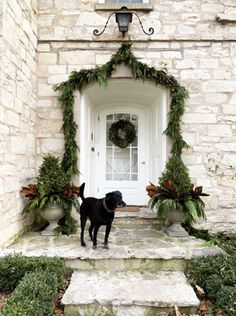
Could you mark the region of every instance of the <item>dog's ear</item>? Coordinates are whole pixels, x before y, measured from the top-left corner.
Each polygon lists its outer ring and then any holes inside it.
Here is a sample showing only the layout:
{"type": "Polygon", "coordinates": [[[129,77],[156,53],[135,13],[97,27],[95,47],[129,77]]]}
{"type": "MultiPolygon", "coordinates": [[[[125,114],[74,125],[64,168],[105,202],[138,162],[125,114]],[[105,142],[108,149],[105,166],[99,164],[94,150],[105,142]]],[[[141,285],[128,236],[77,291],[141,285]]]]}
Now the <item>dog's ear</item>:
{"type": "Polygon", "coordinates": [[[110,192],[106,194],[106,198],[108,199],[112,197],[113,193],[114,192],[110,192]]]}

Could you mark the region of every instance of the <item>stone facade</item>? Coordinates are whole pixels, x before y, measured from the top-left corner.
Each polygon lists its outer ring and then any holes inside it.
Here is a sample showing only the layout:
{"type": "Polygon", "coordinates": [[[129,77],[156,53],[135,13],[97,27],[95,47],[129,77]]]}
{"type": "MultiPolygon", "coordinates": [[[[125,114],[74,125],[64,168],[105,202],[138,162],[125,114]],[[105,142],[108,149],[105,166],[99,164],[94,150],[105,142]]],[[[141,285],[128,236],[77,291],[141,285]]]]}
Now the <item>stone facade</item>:
{"type": "Polygon", "coordinates": [[[0,203],[1,213],[0,228],[1,232],[0,237],[0,245],[6,244],[9,241],[24,228],[24,221],[21,214],[23,204],[19,194],[20,187],[30,178],[35,175],[36,141],[36,87],[37,79],[36,75],[37,57],[37,4],[35,0],[30,1],[26,0],[8,0],[0,2],[0,23],[1,27],[0,36],[0,60],[1,70],[0,74],[1,78],[0,85],[0,187],[0,203]]]}
{"type": "MultiPolygon", "coordinates": [[[[78,0],[38,0],[38,19],[36,24],[36,1],[5,0],[2,18],[3,22],[2,38],[0,33],[0,41],[2,49],[5,53],[1,58],[4,71],[2,75],[0,123],[2,140],[0,149],[1,165],[0,183],[1,203],[3,214],[1,228],[3,232],[10,217],[12,233],[20,230],[21,224],[20,211],[22,207],[19,197],[19,186],[35,173],[35,155],[37,155],[37,167],[43,155],[49,152],[62,155],[63,145],[63,136],[60,130],[62,122],[61,112],[58,106],[57,95],[52,88],[54,84],[67,80],[70,71],[99,66],[107,62],[123,41],[133,41],[133,52],[140,61],[157,68],[165,66],[188,90],[190,95],[186,105],[186,110],[183,120],[183,136],[191,147],[184,151],[183,158],[189,169],[193,182],[197,185],[203,185],[205,191],[211,195],[206,200],[208,220],[205,227],[215,230],[236,231],[236,102],[236,0],[210,0],[150,1],[148,6],[153,9],[149,11],[134,6],[143,23],[145,30],[152,26],[156,31],[151,37],[142,33],[138,20],[134,17],[128,33],[123,39],[112,17],[103,35],[98,38],[92,35],[94,29],[102,30],[111,11],[99,10],[104,7],[109,9],[109,5],[99,5],[96,1],[78,0]],[[37,79],[36,75],[36,48],[38,52],[37,79]],[[36,108],[36,81],[37,83],[37,111],[36,108]]],[[[11,236],[8,225],[6,238],[11,236]]]]}

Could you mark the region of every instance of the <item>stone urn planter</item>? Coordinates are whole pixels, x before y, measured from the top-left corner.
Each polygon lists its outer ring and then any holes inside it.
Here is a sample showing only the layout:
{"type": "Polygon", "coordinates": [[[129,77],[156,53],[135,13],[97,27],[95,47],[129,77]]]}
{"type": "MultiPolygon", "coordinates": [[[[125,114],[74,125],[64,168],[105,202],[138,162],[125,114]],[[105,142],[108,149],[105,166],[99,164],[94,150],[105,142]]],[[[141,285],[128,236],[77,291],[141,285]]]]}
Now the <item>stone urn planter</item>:
{"type": "Polygon", "coordinates": [[[42,231],[42,235],[55,235],[54,228],[55,230],[58,226],[58,222],[64,215],[65,214],[63,209],[62,208],[62,207],[57,204],[55,204],[50,207],[40,212],[41,217],[45,219],[45,220],[49,222],[49,225],[42,231]]]}
{"type": "Polygon", "coordinates": [[[181,226],[181,223],[184,222],[184,215],[182,212],[175,210],[171,210],[173,211],[169,211],[168,216],[165,222],[165,225],[164,230],[167,235],[174,237],[185,237],[189,236],[188,232],[181,226]]]}

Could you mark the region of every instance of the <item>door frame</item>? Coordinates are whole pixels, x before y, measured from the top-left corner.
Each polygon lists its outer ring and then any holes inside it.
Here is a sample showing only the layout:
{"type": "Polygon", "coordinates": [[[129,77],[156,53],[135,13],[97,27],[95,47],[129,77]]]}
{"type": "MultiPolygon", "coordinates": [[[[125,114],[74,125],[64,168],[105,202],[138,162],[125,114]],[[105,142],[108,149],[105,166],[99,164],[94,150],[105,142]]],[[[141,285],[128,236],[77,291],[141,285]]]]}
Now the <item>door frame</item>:
{"type": "MultiPolygon", "coordinates": [[[[140,92],[140,86],[145,85],[145,89],[143,95],[143,105],[138,105],[138,107],[145,108],[146,112],[146,125],[149,129],[148,133],[150,136],[148,150],[145,145],[145,151],[147,156],[146,160],[149,166],[146,177],[147,181],[144,186],[150,181],[157,183],[162,171],[164,170],[166,160],[169,153],[170,144],[167,138],[163,133],[167,125],[167,115],[169,100],[169,95],[166,89],[149,83],[142,82],[129,78],[119,78],[122,80],[116,79],[109,80],[114,83],[119,81],[132,82],[132,86],[137,84],[137,87],[134,89],[140,92]],[[151,150],[158,141],[158,154],[152,154],[151,150]],[[152,140],[154,133],[158,139],[152,140]],[[148,97],[149,103],[145,102],[148,97]],[[150,124],[147,123],[149,120],[150,124]]],[[[94,172],[95,164],[91,162],[95,159],[95,152],[91,150],[95,147],[96,141],[94,138],[96,121],[95,112],[99,109],[105,108],[111,106],[117,106],[121,104],[121,101],[108,102],[104,96],[106,102],[102,102],[103,95],[106,96],[106,91],[109,88],[101,88],[96,83],[85,88],[82,94],[75,98],[77,105],[75,113],[75,119],[78,126],[77,141],[80,149],[79,152],[78,169],[80,170],[79,183],[86,182],[85,191],[85,196],[98,196],[95,186],[94,179],[94,172]],[[102,91],[100,96],[99,94],[101,89],[102,91]]],[[[131,108],[136,105],[130,103],[131,108]]]]}

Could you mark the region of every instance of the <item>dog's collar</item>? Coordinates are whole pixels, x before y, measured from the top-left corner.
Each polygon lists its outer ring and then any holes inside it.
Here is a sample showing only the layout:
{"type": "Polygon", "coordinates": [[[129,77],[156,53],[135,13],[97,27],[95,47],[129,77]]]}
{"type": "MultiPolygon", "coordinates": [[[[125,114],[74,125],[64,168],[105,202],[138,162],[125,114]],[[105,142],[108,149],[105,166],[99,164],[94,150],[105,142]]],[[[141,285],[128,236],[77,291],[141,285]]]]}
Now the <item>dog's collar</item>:
{"type": "Polygon", "coordinates": [[[108,213],[112,213],[116,211],[114,210],[110,210],[107,206],[104,198],[103,200],[103,206],[108,213]]]}

